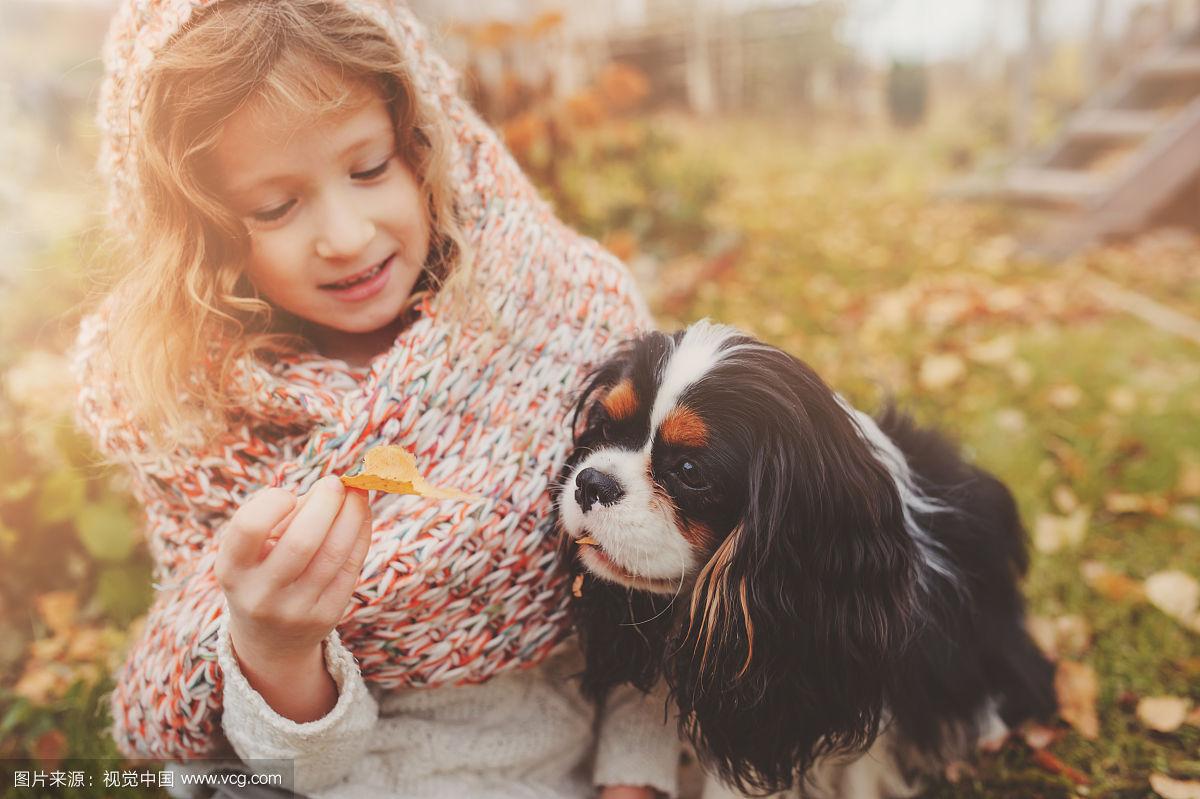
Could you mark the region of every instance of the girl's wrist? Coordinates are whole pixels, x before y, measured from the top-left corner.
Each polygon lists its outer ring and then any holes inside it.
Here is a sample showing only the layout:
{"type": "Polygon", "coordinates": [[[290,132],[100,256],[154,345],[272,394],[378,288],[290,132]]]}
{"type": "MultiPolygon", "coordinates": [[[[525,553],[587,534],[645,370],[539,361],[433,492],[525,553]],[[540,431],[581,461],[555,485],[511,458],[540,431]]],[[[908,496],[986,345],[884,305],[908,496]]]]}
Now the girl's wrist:
{"type": "Polygon", "coordinates": [[[264,647],[259,644],[261,637],[246,633],[235,617],[231,616],[228,623],[231,646],[236,658],[243,669],[248,665],[258,671],[289,670],[306,669],[311,670],[314,663],[323,666],[323,641],[295,646],[281,646],[277,643],[264,647]]]}
{"type": "Polygon", "coordinates": [[[339,692],[337,684],[326,668],[322,644],[317,644],[315,650],[300,657],[269,657],[257,659],[252,655],[248,657],[238,651],[235,643],[232,650],[246,681],[278,715],[297,723],[316,721],[329,713],[337,703],[339,692]]]}

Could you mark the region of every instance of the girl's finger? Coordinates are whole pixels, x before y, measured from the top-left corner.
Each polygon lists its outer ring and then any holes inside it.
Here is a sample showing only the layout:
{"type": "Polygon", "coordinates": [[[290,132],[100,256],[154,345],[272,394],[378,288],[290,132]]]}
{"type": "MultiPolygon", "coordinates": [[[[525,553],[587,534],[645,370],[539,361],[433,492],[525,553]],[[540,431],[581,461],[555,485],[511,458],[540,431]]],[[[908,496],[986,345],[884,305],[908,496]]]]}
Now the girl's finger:
{"type": "Polygon", "coordinates": [[[278,542],[278,541],[299,512],[306,504],[313,492],[309,491],[301,495],[287,515],[274,526],[263,543],[260,553],[259,561],[265,558],[278,542]]]}
{"type": "Polygon", "coordinates": [[[305,571],[297,578],[297,583],[303,583],[315,598],[342,568],[354,547],[364,520],[370,516],[365,492],[348,489],[345,494],[340,510],[320,548],[313,556],[305,571]]]}
{"type": "Polygon", "coordinates": [[[342,567],[325,587],[315,605],[323,609],[325,605],[331,605],[331,611],[337,613],[340,619],[344,614],[350,598],[361,576],[363,565],[371,543],[372,535],[372,520],[368,514],[360,527],[352,550],[342,567]]]}
{"type": "Polygon", "coordinates": [[[317,481],[310,490],[307,502],[297,513],[263,563],[267,575],[275,585],[282,586],[292,583],[307,567],[314,554],[320,547],[341,507],[345,489],[337,476],[327,476],[317,481]]]}
{"type": "Polygon", "coordinates": [[[226,526],[219,546],[222,553],[231,565],[237,568],[247,568],[258,564],[263,543],[279,523],[283,521],[296,505],[296,498],[287,490],[280,488],[269,488],[255,494],[237,511],[226,526]]]}

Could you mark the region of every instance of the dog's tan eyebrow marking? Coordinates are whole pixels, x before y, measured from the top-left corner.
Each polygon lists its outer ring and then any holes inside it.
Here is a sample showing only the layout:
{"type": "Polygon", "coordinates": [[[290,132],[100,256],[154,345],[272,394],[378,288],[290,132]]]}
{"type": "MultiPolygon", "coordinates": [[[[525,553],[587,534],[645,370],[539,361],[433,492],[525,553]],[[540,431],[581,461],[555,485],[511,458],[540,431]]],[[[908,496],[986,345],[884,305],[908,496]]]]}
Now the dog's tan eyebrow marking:
{"type": "Polygon", "coordinates": [[[669,445],[700,448],[706,445],[708,438],[708,427],[702,418],[694,411],[684,406],[676,406],[666,416],[659,428],[663,441],[669,445]]]}
{"type": "Polygon", "coordinates": [[[635,414],[638,408],[638,399],[630,379],[624,379],[611,389],[602,401],[603,406],[611,418],[615,420],[622,420],[630,418],[635,414]]]}

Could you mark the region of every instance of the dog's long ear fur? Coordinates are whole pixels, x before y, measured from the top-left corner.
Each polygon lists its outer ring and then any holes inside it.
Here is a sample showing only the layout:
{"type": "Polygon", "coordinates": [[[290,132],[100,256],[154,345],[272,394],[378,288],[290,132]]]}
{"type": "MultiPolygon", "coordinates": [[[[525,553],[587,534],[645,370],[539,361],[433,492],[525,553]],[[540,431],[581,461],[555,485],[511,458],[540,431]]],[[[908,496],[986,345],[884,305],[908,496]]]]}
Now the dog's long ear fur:
{"type": "MultiPolygon", "coordinates": [[[[564,534],[560,541],[560,562],[573,583],[581,579],[580,593],[572,599],[572,614],[585,656],[585,669],[581,677],[581,686],[586,696],[601,702],[612,688],[627,682],[647,692],[661,679],[665,642],[672,619],[668,606],[672,598],[637,591],[602,580],[586,572],[578,559],[578,546],[564,534]]],[[[664,355],[667,336],[651,332],[647,337],[627,343],[590,374],[576,400],[572,420],[574,446],[559,478],[556,494],[563,502],[572,500],[560,491],[575,465],[591,451],[592,436],[587,427],[590,411],[606,390],[614,386],[630,368],[636,352],[658,360],[664,355]]]]}
{"type": "Polygon", "coordinates": [[[696,578],[689,614],[668,644],[666,675],[680,711],[680,724],[707,765],[746,793],[784,791],[821,755],[867,748],[877,734],[892,664],[910,636],[918,552],[905,526],[901,498],[891,475],[864,440],[845,408],[809,367],[782,352],[764,349],[738,356],[737,402],[743,425],[751,425],[749,490],[742,519],[696,578]],[[762,375],[743,375],[747,368],[762,375]]]}

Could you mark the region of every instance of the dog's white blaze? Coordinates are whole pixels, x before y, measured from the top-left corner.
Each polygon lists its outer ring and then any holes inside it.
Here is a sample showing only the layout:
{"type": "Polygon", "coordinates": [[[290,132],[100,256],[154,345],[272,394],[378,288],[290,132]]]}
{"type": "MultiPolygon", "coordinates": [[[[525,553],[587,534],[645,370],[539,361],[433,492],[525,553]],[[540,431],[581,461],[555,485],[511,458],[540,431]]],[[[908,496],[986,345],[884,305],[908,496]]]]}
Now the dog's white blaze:
{"type": "Polygon", "coordinates": [[[702,320],[689,327],[668,358],[652,408],[650,429],[651,433],[647,448],[653,440],[653,435],[669,413],[678,403],[681,396],[686,389],[703,378],[723,358],[731,352],[729,348],[722,350],[722,346],[729,338],[743,334],[731,327],[714,324],[706,320],[702,320]]]}

